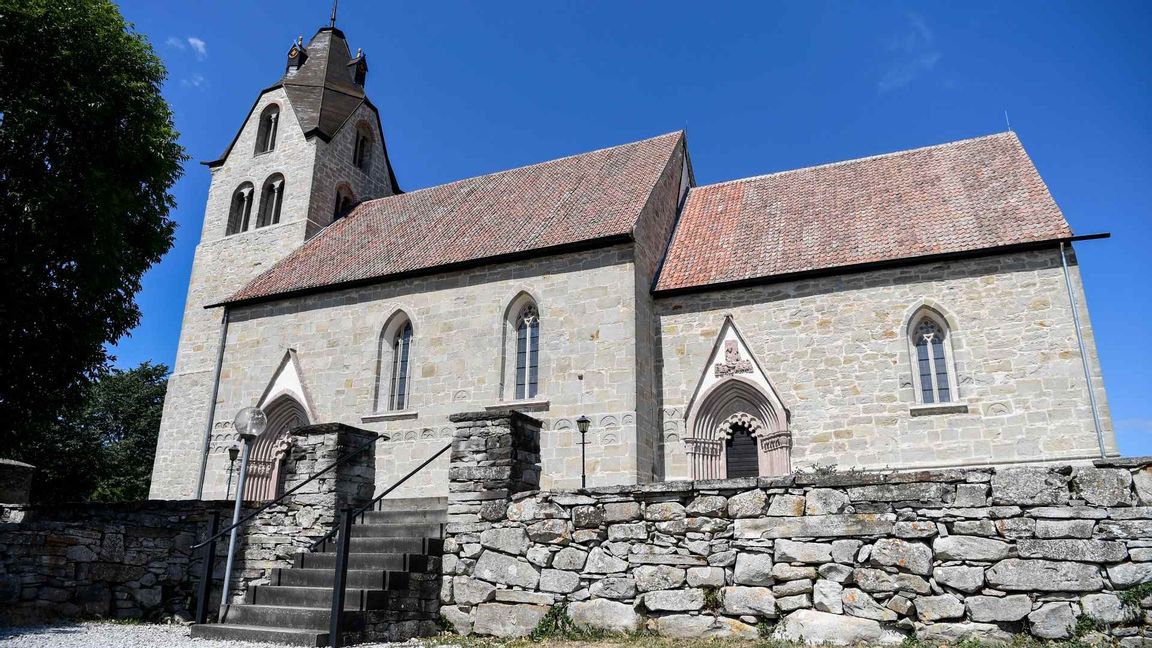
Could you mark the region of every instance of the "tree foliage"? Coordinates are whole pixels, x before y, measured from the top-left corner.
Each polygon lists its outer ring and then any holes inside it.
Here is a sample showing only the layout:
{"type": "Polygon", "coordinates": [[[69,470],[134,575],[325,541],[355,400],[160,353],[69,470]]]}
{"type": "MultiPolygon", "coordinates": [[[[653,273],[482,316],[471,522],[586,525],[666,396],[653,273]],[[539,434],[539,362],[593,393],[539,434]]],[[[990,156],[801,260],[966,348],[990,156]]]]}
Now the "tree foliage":
{"type": "Polygon", "coordinates": [[[152,467],[166,390],[168,367],[146,362],[128,371],[114,370],[85,387],[79,404],[68,408],[62,416],[20,445],[15,452],[19,460],[33,464],[37,469],[34,476],[33,499],[40,502],[92,501],[131,501],[147,499],[152,467]]]}
{"type": "Polygon", "coordinates": [[[56,423],[69,407],[75,409],[89,382],[102,374],[109,358],[105,347],[135,327],[141,315],[135,301],[143,273],[172,246],[175,224],[168,215],[175,202],[168,191],[181,172],[186,155],[178,143],[170,110],[159,90],[167,72],[147,41],[128,26],[109,0],[0,0],[0,274],[4,285],[0,311],[0,456],[7,455],[56,423]]]}

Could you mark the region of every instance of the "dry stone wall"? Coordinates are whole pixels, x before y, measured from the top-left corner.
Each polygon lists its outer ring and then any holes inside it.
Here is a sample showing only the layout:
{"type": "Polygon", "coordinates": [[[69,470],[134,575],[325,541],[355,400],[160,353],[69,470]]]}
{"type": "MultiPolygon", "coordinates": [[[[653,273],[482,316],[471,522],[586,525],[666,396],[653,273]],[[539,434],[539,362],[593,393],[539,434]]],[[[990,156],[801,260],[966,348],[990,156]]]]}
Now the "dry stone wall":
{"type": "Polygon", "coordinates": [[[190,548],[205,536],[209,517],[214,511],[225,517],[229,508],[226,502],[152,501],[128,504],[83,504],[25,508],[22,523],[0,524],[0,621],[11,623],[70,617],[154,618],[167,614],[189,615],[195,590],[195,575],[199,573],[203,553],[190,548]]]}
{"type": "MultiPolygon", "coordinates": [[[[167,615],[189,618],[205,551],[191,548],[206,538],[210,515],[218,513],[221,529],[230,523],[233,503],[226,501],[151,501],[134,503],[39,506],[10,509],[9,523],[0,523],[0,623],[78,617],[138,618],[153,619],[167,615]]],[[[305,486],[242,527],[231,595],[238,600],[250,584],[266,584],[272,568],[290,566],[293,557],[330,529],[340,508],[365,503],[374,491],[374,453],[368,450],[305,486]]],[[[326,468],[350,450],[372,441],[376,434],[338,424],[326,424],[296,429],[284,469],[286,491],[326,468]]],[[[217,542],[212,589],[213,609],[220,599],[228,536],[217,542]]]]}
{"type": "Polygon", "coordinates": [[[493,434],[501,421],[458,422],[442,592],[442,614],[459,632],[501,636],[528,634],[554,605],[563,605],[575,624],[616,633],[647,629],[669,637],[714,636],[756,638],[770,626],[778,638],[815,643],[899,642],[909,635],[932,642],[1007,641],[1018,632],[1045,639],[1064,639],[1090,626],[1130,647],[1152,645],[1152,596],[1138,597],[1152,579],[1152,459],[1070,467],[1016,467],[896,473],[797,474],[784,478],[665,483],[573,491],[521,491],[484,479],[505,479],[507,472],[480,474],[475,457],[493,438],[516,439],[511,433],[493,434]]]}

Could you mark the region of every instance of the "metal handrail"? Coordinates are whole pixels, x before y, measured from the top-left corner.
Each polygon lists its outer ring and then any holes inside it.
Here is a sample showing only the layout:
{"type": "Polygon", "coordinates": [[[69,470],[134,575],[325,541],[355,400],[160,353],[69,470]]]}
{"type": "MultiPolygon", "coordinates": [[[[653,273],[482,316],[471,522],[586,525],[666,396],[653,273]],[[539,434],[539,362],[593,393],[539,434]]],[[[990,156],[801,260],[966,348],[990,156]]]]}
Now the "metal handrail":
{"type": "MultiPolygon", "coordinates": [[[[454,443],[450,443],[429,457],[423,462],[370,501],[364,505],[351,511],[350,516],[357,517],[361,516],[375,505],[382,499],[428,465],[434,460],[452,447],[454,443]]],[[[333,537],[337,533],[339,526],[334,526],[331,530],[317,540],[310,546],[310,550],[314,551],[324,543],[333,537]]]]}
{"type": "Polygon", "coordinates": [[[258,515],[309,483],[356,456],[364,450],[374,445],[381,438],[378,436],[340,458],[326,468],[310,477],[296,486],[280,495],[275,499],[268,502],[251,513],[241,518],[237,522],[222,529],[200,543],[193,546],[192,551],[201,548],[258,515]]]}

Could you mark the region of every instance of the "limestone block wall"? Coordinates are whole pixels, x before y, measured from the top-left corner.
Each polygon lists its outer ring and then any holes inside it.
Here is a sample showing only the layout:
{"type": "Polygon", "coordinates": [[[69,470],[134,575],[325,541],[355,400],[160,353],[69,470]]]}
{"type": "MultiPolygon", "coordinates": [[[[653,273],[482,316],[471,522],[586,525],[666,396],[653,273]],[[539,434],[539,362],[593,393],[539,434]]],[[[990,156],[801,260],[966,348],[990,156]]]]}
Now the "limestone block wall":
{"type": "Polygon", "coordinates": [[[310,218],[307,234],[309,238],[331,222],[334,211],[337,185],[346,182],[357,202],[391,195],[391,182],[385,157],[384,140],[376,113],[366,105],[361,104],[329,142],[317,141],[316,163],[312,176],[310,218]],[[363,124],[373,135],[370,162],[366,171],[356,167],[353,158],[358,125],[363,124]]]}
{"type": "Polygon", "coordinates": [[[661,431],[659,358],[661,354],[656,302],[651,290],[674,229],[679,207],[691,183],[686,147],[682,141],[669,160],[636,224],[633,235],[635,240],[636,374],[638,452],[635,458],[639,483],[662,479],[665,472],[663,467],[664,455],[661,431]]]}
{"type": "MultiPolygon", "coordinates": [[[[784,478],[662,483],[571,491],[523,491],[493,483],[481,506],[452,508],[445,547],[441,613],[459,632],[501,636],[525,636],[553,606],[562,605],[576,625],[613,632],[649,630],[668,637],[758,637],[767,632],[780,639],[818,643],[899,643],[908,636],[935,643],[1007,642],[1017,633],[1044,639],[1065,639],[1091,631],[1136,648],[1152,639],[1152,457],[1141,460],[1098,461],[1096,465],[957,469],[900,473],[797,474],[784,478]]],[[[477,478],[506,476],[468,473],[469,448],[482,452],[486,442],[463,423],[457,433],[452,474],[453,491],[478,498],[477,478]]]]}
{"type": "MultiPolygon", "coordinates": [[[[730,316],[791,415],[793,469],[822,465],[876,469],[1087,459],[1100,456],[1059,251],[1054,249],[934,263],[862,273],[659,298],[662,400],[667,480],[689,478],[683,443],[688,408],[726,315],[730,316]],[[960,407],[941,410],[917,407],[907,333],[908,319],[921,305],[935,308],[950,322],[960,407]]],[[[1115,454],[1116,448],[1085,299],[1073,257],[1069,259],[1108,453],[1115,454]]]]}
{"type": "Polygon", "coordinates": [[[192,267],[175,366],[169,381],[149,496],[158,499],[194,497],[210,404],[213,377],[219,344],[222,308],[203,308],[224,300],[305,241],[308,219],[316,140],[306,140],[282,88],[263,94],[245,122],[226,162],[213,169],[201,234],[192,267]],[[274,173],[282,173],[285,179],[280,223],[231,235],[225,235],[233,192],[244,182],[250,182],[256,192],[250,221],[255,224],[263,182],[274,173]],[[272,103],[281,107],[276,146],[271,152],[254,154],[260,112],[272,103]]]}
{"type": "MultiPolygon", "coordinates": [[[[508,263],[235,308],[229,329],[216,419],[223,433],[236,412],[260,399],[289,348],[296,350],[302,387],[312,407],[313,422],[340,422],[378,432],[390,438],[379,443],[377,484],[383,489],[451,441],[450,414],[512,405],[544,421],[542,438],[542,485],[571,487],[579,485],[580,455],[575,420],[583,413],[593,420],[587,450],[590,484],[603,485],[637,482],[635,306],[631,245],[625,245],[508,263]],[[529,402],[506,402],[500,392],[505,310],[522,291],[535,298],[541,317],[540,396],[529,402]],[[379,368],[380,336],[386,322],[401,310],[411,319],[414,331],[411,358],[410,406],[402,412],[381,411],[388,400],[375,397],[379,388],[387,394],[390,367],[379,368]]],[[[396,491],[393,497],[447,495],[447,454],[396,491]]],[[[222,434],[210,457],[208,493],[223,493],[227,478],[229,436],[222,434]]]]}

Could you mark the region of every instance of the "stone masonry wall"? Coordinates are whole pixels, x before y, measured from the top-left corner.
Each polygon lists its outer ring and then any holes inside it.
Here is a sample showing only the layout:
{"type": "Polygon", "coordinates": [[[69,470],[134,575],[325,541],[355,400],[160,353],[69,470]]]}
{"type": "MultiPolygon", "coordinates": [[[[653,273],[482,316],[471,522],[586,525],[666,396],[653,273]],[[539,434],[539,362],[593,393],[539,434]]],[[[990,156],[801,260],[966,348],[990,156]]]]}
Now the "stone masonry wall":
{"type": "MultiPolygon", "coordinates": [[[[24,509],[24,519],[18,524],[0,524],[0,621],[14,623],[45,619],[100,616],[110,618],[153,618],[174,613],[190,618],[190,610],[194,608],[195,576],[199,572],[203,551],[191,551],[191,547],[206,536],[209,515],[216,510],[226,520],[231,510],[228,502],[164,501],[155,500],[141,503],[37,506],[24,509]]],[[[218,569],[223,563],[223,550],[219,549],[218,569]]]]}
{"type": "MultiPolygon", "coordinates": [[[[158,499],[195,497],[220,336],[222,308],[204,309],[205,305],[221,302],[305,241],[317,140],[306,140],[282,87],[262,95],[242,126],[232,152],[223,165],[213,169],[200,238],[192,268],[175,365],[169,381],[149,496],[158,499]],[[263,182],[274,173],[283,173],[285,180],[280,223],[228,236],[225,232],[233,192],[244,182],[252,183],[255,193],[250,222],[255,224],[263,182]],[[281,107],[275,150],[254,155],[259,114],[273,102],[281,107]]],[[[221,417],[230,422],[236,409],[221,417]]]]}
{"type": "Polygon", "coordinates": [[[770,627],[778,638],[815,643],[900,642],[906,635],[941,644],[973,639],[1002,643],[1018,632],[1045,639],[1064,639],[1091,626],[1133,648],[1152,643],[1152,592],[1124,593],[1152,581],[1152,460],[1100,461],[1096,466],[984,468],[895,473],[796,474],[785,478],[663,483],[572,491],[513,491],[498,483],[478,489],[479,479],[507,476],[471,473],[472,458],[490,438],[517,439],[466,420],[459,423],[451,472],[453,492],[483,501],[482,506],[450,509],[444,564],[441,613],[461,633],[503,636],[528,634],[553,605],[563,605],[576,625],[620,633],[646,628],[669,637],[721,636],[755,638],[770,627]]]}
{"type": "MultiPolygon", "coordinates": [[[[191,548],[207,537],[208,521],[213,511],[220,514],[220,529],[231,523],[232,501],[151,501],[137,503],[36,506],[20,510],[21,523],[0,524],[0,621],[11,622],[78,617],[138,618],[153,619],[170,614],[191,618],[204,551],[191,548]]],[[[241,527],[233,583],[232,600],[237,600],[249,585],[267,583],[271,568],[291,566],[292,558],[333,527],[339,508],[360,505],[372,497],[375,473],[372,452],[367,452],[325,475],[241,527]]],[[[335,459],[372,438],[374,434],[340,425],[319,425],[294,431],[294,444],[285,462],[286,490],[332,464],[335,459]]],[[[212,590],[212,610],[219,602],[228,541],[227,534],[217,541],[212,590]]]]}
{"type": "MultiPolygon", "coordinates": [[[[1076,334],[1058,251],[1050,249],[693,294],[659,299],[666,479],[689,479],[683,438],[693,434],[684,428],[690,402],[725,317],[729,314],[790,413],[793,469],[832,464],[865,469],[939,467],[993,463],[1084,460],[1100,456],[1076,334]],[[950,320],[960,408],[941,410],[917,406],[907,334],[908,318],[922,305],[930,306],[950,320]]],[[[1083,290],[1073,257],[1071,271],[1108,453],[1117,452],[1083,290]]]]}
{"type": "Polygon", "coordinates": [[[673,231],[682,197],[681,188],[687,191],[688,181],[682,176],[688,172],[686,148],[683,139],[668,161],[663,173],[653,189],[647,204],[637,220],[633,235],[635,240],[634,250],[636,329],[636,410],[637,452],[634,458],[637,468],[637,484],[664,479],[660,405],[660,385],[658,363],[661,352],[659,344],[659,322],[655,300],[651,291],[673,231]]]}
{"type": "MultiPolygon", "coordinates": [[[[375,488],[375,454],[370,448],[288,496],[259,515],[243,527],[238,548],[238,560],[231,600],[240,602],[248,585],[268,584],[273,569],[290,567],[295,554],[308,551],[312,543],[336,526],[339,513],[344,507],[360,507],[372,498],[375,488]]],[[[341,457],[373,440],[377,434],[341,424],[319,424],[291,431],[292,446],[285,459],[283,492],[287,492],[333,464],[341,457]]]]}
{"type": "MultiPolygon", "coordinates": [[[[236,308],[230,325],[217,413],[218,424],[226,424],[240,408],[259,400],[289,348],[296,350],[302,383],[318,421],[336,421],[376,431],[389,437],[379,443],[377,484],[385,488],[452,440],[451,413],[513,405],[540,418],[548,429],[542,448],[542,484],[546,487],[573,487],[579,484],[579,450],[575,419],[583,413],[593,419],[588,448],[591,485],[636,483],[636,467],[634,277],[631,245],[625,245],[403,280],[236,308]],[[530,402],[510,403],[500,397],[502,336],[507,305],[523,291],[536,299],[541,318],[540,397],[530,402]],[[406,313],[413,325],[410,404],[404,412],[377,411],[379,340],[384,325],[399,311],[406,313]]],[[[395,491],[394,496],[447,495],[447,454],[395,491]]],[[[227,479],[227,453],[210,454],[208,493],[223,493],[227,479]]],[[[389,367],[384,367],[382,380],[387,394],[389,367]]]]}

